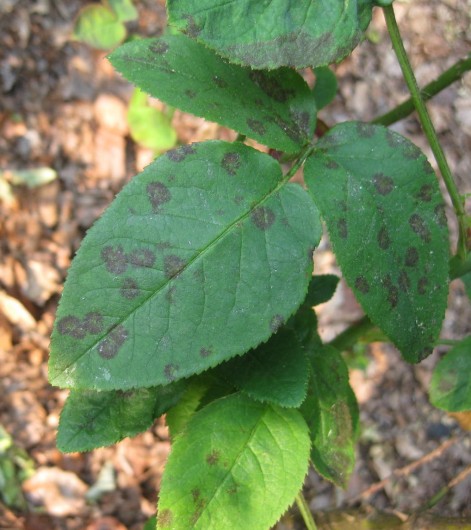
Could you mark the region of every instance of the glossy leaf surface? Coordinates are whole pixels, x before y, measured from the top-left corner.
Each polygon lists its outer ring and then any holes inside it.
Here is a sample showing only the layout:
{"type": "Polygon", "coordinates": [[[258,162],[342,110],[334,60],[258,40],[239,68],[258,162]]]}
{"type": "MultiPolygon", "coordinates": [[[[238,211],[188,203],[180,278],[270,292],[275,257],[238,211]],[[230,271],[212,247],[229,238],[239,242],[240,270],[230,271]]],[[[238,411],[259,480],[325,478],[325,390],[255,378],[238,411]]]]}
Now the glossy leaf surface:
{"type": "Polygon", "coordinates": [[[259,401],[273,403],[286,407],[298,407],[305,399],[309,374],[308,362],[301,345],[293,331],[281,329],[265,343],[260,345],[255,349],[242,356],[229,361],[222,366],[221,371],[231,383],[254,399],[259,401]]]}
{"type": "Polygon", "coordinates": [[[282,181],[281,169],[274,159],[243,144],[214,141],[184,146],[168,152],[150,165],[124,188],[107,211],[87,234],[70,270],[58,312],[52,338],[49,375],[52,384],[65,387],[107,390],[154,386],[190,376],[245,352],[266,340],[297,308],[304,298],[312,272],[312,251],[320,239],[321,227],[317,211],[308,193],[298,185],[282,181]]]}
{"type": "Polygon", "coordinates": [[[308,396],[300,409],[309,426],[312,444],[311,453],[311,459],[315,468],[320,474],[340,487],[346,487],[355,464],[355,450],[354,445],[358,423],[358,409],[355,397],[349,385],[349,377],[347,368],[339,352],[330,347],[320,347],[310,352],[312,371],[308,396]]]}
{"type": "Polygon", "coordinates": [[[305,164],[306,181],[326,223],[336,256],[347,281],[369,317],[401,351],[407,362],[418,362],[429,354],[439,333],[447,302],[449,246],[447,224],[443,201],[435,174],[425,157],[415,145],[401,136],[383,127],[356,123],[346,123],[335,127],[318,142],[318,148],[305,164]]]}
{"type": "Polygon", "coordinates": [[[433,405],[441,409],[452,412],[457,412],[471,410],[471,337],[467,337],[456,346],[446,353],[444,357],[439,361],[434,370],[431,382],[430,393],[430,398],[433,405]]]}
{"type": "Polygon", "coordinates": [[[57,443],[60,450],[66,452],[85,451],[115,443],[126,437],[131,437],[148,429],[152,424],[155,418],[163,414],[179,400],[185,387],[182,381],[167,386],[135,390],[127,392],[117,391],[104,392],[88,391],[72,391],[68,398],[61,414],[58,432],[57,443]]]}
{"type": "Polygon", "coordinates": [[[218,530],[222,529],[241,530],[265,530],[273,525],[293,500],[301,486],[307,470],[309,455],[309,439],[307,425],[298,411],[256,402],[241,394],[235,394],[214,402],[194,415],[181,435],[176,438],[163,476],[158,509],[158,529],[187,530],[218,530]]]}
{"type": "Polygon", "coordinates": [[[257,0],[241,0],[229,2],[225,0],[167,0],[169,23],[228,58],[232,62],[253,67],[271,69],[284,66],[300,68],[308,66],[319,66],[337,62],[349,54],[359,42],[371,18],[372,0],[296,0],[275,0],[270,2],[257,0]]]}
{"type": "Polygon", "coordinates": [[[296,72],[286,68],[271,72],[256,71],[228,63],[209,49],[182,35],[170,35],[156,39],[139,40],[127,43],[116,50],[109,56],[113,66],[129,80],[151,95],[182,110],[221,124],[231,128],[270,147],[292,153],[297,151],[312,138],[316,120],[315,98],[303,78],[296,72]]]}

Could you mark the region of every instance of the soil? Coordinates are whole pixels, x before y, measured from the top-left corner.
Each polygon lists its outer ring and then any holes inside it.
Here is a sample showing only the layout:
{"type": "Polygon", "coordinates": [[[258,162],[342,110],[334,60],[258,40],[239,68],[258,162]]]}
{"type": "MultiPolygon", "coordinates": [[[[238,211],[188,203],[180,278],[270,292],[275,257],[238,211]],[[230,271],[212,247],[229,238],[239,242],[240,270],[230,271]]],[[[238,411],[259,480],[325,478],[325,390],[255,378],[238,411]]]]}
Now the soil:
{"type": "MultiPolygon", "coordinates": [[[[161,476],[170,447],[167,429],[162,418],[147,432],[114,446],[83,454],[60,454],[55,445],[55,432],[67,392],[50,386],[47,381],[48,345],[56,308],[68,267],[84,235],[121,187],[151,160],[154,154],[131,141],[125,113],[133,88],[116,74],[106,59],[106,54],[71,39],[74,21],[85,0],[0,0],[0,172],[10,180],[16,170],[51,168],[57,177],[38,187],[14,185],[9,196],[0,188],[0,424],[0,442],[11,439],[10,453],[16,475],[24,470],[22,488],[9,503],[0,478],[0,529],[138,530],[154,512],[161,476]]],[[[362,435],[358,445],[358,464],[347,491],[338,490],[310,471],[304,489],[313,511],[359,507],[402,514],[419,510],[442,488],[465,473],[471,464],[471,440],[455,419],[431,407],[426,396],[432,368],[447,347],[438,347],[432,356],[417,366],[406,365],[392,347],[376,344],[365,349],[367,369],[351,369],[351,381],[361,406],[362,435]],[[387,482],[377,493],[361,496],[362,491],[414,461],[423,465],[387,482]],[[422,461],[424,455],[452,440],[434,459],[422,461]]],[[[405,85],[378,8],[365,40],[349,58],[334,67],[341,87],[335,101],[319,115],[329,125],[352,119],[369,121],[406,98],[405,85]]],[[[420,0],[394,3],[397,16],[420,85],[427,83],[471,50],[471,0],[420,0]]],[[[461,193],[471,193],[471,73],[430,101],[429,108],[461,193]]],[[[362,314],[345,284],[341,285],[333,300],[320,309],[321,332],[327,341],[362,314]]],[[[460,339],[471,332],[471,306],[459,279],[451,284],[450,304],[441,336],[446,339],[460,339]]],[[[181,144],[217,137],[233,140],[235,133],[176,110],[173,120],[181,144]]],[[[137,2],[139,21],[128,24],[129,32],[145,36],[161,35],[166,23],[164,0],[142,0],[137,2]]],[[[434,510],[442,515],[471,517],[471,474],[451,488],[434,510]]],[[[433,160],[415,115],[393,125],[393,129],[411,138],[433,160]]],[[[315,255],[316,272],[339,272],[325,239],[315,255]]],[[[299,526],[295,509],[278,524],[279,530],[299,526]]],[[[453,235],[457,233],[451,207],[448,215],[453,235]]]]}

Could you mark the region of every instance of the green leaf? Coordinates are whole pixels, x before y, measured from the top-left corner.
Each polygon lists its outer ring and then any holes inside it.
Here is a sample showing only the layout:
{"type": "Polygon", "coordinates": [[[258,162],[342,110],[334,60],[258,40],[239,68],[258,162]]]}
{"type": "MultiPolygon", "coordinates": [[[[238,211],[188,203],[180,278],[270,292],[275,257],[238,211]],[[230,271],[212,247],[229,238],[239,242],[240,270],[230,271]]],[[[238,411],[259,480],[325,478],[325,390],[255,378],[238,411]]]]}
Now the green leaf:
{"type": "Polygon", "coordinates": [[[301,345],[293,331],[281,329],[265,343],[241,357],[233,359],[221,366],[221,372],[231,383],[254,399],[263,402],[270,402],[285,407],[296,407],[300,406],[306,395],[309,372],[308,362],[301,345]]]}
{"type": "Polygon", "coordinates": [[[302,485],[307,469],[309,453],[309,438],[305,422],[298,411],[256,402],[241,394],[235,394],[212,403],[194,415],[183,432],[175,441],[163,475],[158,511],[158,529],[187,530],[219,530],[223,529],[240,530],[264,530],[273,525],[293,500],[302,485]]]}
{"type": "Polygon", "coordinates": [[[296,310],[305,296],[312,269],[312,251],[320,239],[321,229],[318,213],[308,193],[299,185],[283,180],[280,167],[274,159],[239,142],[210,141],[186,146],[168,152],[150,165],[124,188],[107,211],[87,234],[69,272],[52,336],[49,375],[52,384],[64,387],[106,390],[154,386],[190,376],[245,352],[263,342],[296,310]]]}
{"type": "Polygon", "coordinates": [[[348,0],[278,0],[267,2],[256,0],[240,0],[236,2],[224,0],[168,0],[167,4],[169,19],[169,23],[226,57],[232,62],[262,69],[272,69],[281,66],[300,68],[308,66],[320,66],[339,61],[350,53],[360,41],[371,19],[372,0],[357,0],[353,2],[348,0]]]}
{"type": "Polygon", "coordinates": [[[326,302],[331,299],[334,294],[340,279],[338,276],[331,274],[327,274],[323,275],[317,275],[313,276],[308,288],[308,293],[304,302],[305,305],[312,307],[326,302]]]}
{"type": "Polygon", "coordinates": [[[157,39],[147,39],[126,43],[108,56],[114,67],[128,79],[153,96],[173,106],[229,127],[270,147],[292,153],[298,152],[312,137],[316,120],[315,97],[302,77],[294,71],[286,68],[271,72],[255,71],[228,63],[212,51],[182,35],[170,35],[157,39]]]}
{"type": "Polygon", "coordinates": [[[430,391],[430,398],[433,405],[441,409],[452,412],[458,412],[471,410],[471,336],[461,341],[458,345],[454,347],[439,361],[434,370],[431,382],[430,391]]]}
{"type": "Polygon", "coordinates": [[[354,394],[349,385],[349,379],[347,367],[339,352],[331,347],[325,346],[312,349],[310,355],[312,370],[308,395],[301,407],[301,411],[309,427],[312,442],[311,459],[316,469],[320,474],[340,487],[346,487],[354,467],[355,459],[354,443],[358,426],[358,408],[354,394]]]}
{"type": "Polygon", "coordinates": [[[144,527],[143,530],[156,530],[157,521],[157,517],[155,516],[151,516],[153,517],[149,518],[144,527]]]}
{"type": "Polygon", "coordinates": [[[469,299],[471,300],[471,272],[461,277],[462,282],[463,281],[465,289],[469,299]]]}
{"type": "Polygon", "coordinates": [[[308,160],[305,167],[306,182],[325,220],[338,262],[347,281],[369,317],[399,349],[408,362],[418,362],[430,353],[439,333],[447,304],[449,246],[447,225],[443,201],[435,174],[426,158],[417,147],[408,140],[384,127],[357,123],[345,123],[335,127],[318,142],[316,151],[308,160]]]}
{"type": "Polygon", "coordinates": [[[72,391],[69,396],[62,411],[58,430],[57,443],[60,450],[64,452],[85,451],[115,443],[126,437],[131,437],[148,429],[152,424],[155,418],[163,414],[179,400],[185,387],[184,382],[179,382],[163,387],[155,387],[147,389],[139,389],[126,392],[118,391],[103,392],[89,391],[72,391]]]}
{"type": "Polygon", "coordinates": [[[337,91],[337,80],[335,74],[327,67],[321,67],[313,69],[316,77],[315,84],[313,91],[316,100],[316,104],[318,111],[326,106],[335,98],[337,91]]]}
{"type": "Polygon", "coordinates": [[[126,36],[126,28],[117,18],[115,13],[103,6],[94,4],[87,6],[81,10],[75,24],[73,37],[95,48],[102,49],[109,49],[113,48],[122,42],[126,36]]]}
{"type": "Polygon", "coordinates": [[[120,22],[125,22],[137,20],[138,16],[138,12],[136,8],[133,4],[132,0],[105,0],[108,5],[115,14],[117,18],[120,22]]]}
{"type": "Polygon", "coordinates": [[[171,124],[171,119],[162,112],[148,104],[148,96],[137,88],[132,97],[129,105],[127,117],[130,129],[130,134],[134,141],[147,148],[159,153],[163,152],[175,146],[177,142],[177,135],[175,130],[171,124]]]}

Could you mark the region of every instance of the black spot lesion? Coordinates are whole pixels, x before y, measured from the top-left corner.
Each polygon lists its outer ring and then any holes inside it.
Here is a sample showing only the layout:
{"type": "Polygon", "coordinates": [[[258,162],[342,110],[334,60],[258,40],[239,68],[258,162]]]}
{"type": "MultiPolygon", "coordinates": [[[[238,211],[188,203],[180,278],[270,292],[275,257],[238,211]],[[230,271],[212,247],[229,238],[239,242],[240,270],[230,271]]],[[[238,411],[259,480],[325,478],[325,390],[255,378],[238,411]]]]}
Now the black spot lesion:
{"type": "Polygon", "coordinates": [[[129,300],[131,300],[139,296],[140,292],[139,286],[135,280],[131,278],[125,278],[120,289],[121,296],[129,300]]]}
{"type": "Polygon", "coordinates": [[[155,263],[156,259],[156,254],[149,249],[143,248],[134,250],[129,253],[128,259],[130,264],[136,267],[149,268],[153,267],[155,263]]]}
{"type": "Polygon", "coordinates": [[[284,88],[279,81],[275,77],[264,71],[258,70],[251,70],[249,74],[250,79],[269,97],[280,103],[285,103],[295,95],[295,90],[291,88],[284,88]]]}
{"type": "Polygon", "coordinates": [[[176,255],[171,254],[164,257],[164,273],[167,278],[170,279],[178,275],[185,267],[187,263],[183,259],[176,255]]]}
{"type": "Polygon", "coordinates": [[[73,315],[68,315],[58,320],[57,327],[58,332],[62,335],[67,335],[77,339],[83,339],[88,334],[94,335],[102,332],[104,328],[104,320],[102,315],[97,312],[91,312],[86,314],[83,319],[73,315]]]}
{"type": "Polygon", "coordinates": [[[196,148],[191,145],[184,145],[177,148],[166,152],[166,156],[171,160],[178,163],[186,159],[187,157],[196,153],[196,148]]]}
{"type": "Polygon", "coordinates": [[[380,230],[377,235],[377,241],[379,246],[382,250],[386,250],[390,247],[391,241],[387,228],[383,226],[380,230]]]}
{"type": "Polygon", "coordinates": [[[376,132],[375,128],[373,125],[361,122],[358,122],[356,128],[358,136],[362,138],[370,138],[374,136],[376,132]]]}
{"type": "Polygon", "coordinates": [[[398,283],[400,290],[404,292],[408,292],[410,289],[411,284],[410,279],[406,271],[405,270],[401,270],[400,275],[399,273],[398,283]]]}
{"type": "Polygon", "coordinates": [[[191,89],[186,89],[185,91],[185,95],[190,99],[194,99],[197,95],[197,92],[191,89]]]}
{"type": "Polygon", "coordinates": [[[149,183],[146,188],[147,196],[155,212],[159,211],[160,207],[171,200],[171,193],[169,189],[166,185],[159,181],[155,181],[149,183]]]}
{"type": "Polygon", "coordinates": [[[103,317],[100,313],[96,312],[91,312],[86,314],[83,320],[82,324],[83,328],[87,333],[92,334],[98,334],[102,332],[104,328],[104,321],[103,317]]]}
{"type": "Polygon", "coordinates": [[[152,42],[149,46],[149,50],[155,53],[160,55],[164,54],[168,51],[169,47],[168,43],[162,40],[152,42]]]}
{"type": "Polygon", "coordinates": [[[261,121],[251,118],[247,118],[246,122],[249,128],[254,132],[260,135],[264,135],[266,133],[266,129],[264,125],[261,121]]]}
{"type": "Polygon", "coordinates": [[[406,251],[405,260],[405,265],[409,267],[414,267],[418,264],[419,258],[419,253],[416,247],[408,247],[406,251]]]}
{"type": "Polygon", "coordinates": [[[234,176],[237,172],[241,165],[241,158],[239,153],[235,152],[227,152],[223,157],[221,164],[222,167],[229,175],[234,176]]]}
{"type": "Polygon", "coordinates": [[[327,160],[324,164],[324,166],[328,169],[332,170],[337,169],[340,167],[338,163],[336,161],[332,160],[327,160]]]}
{"type": "Polygon", "coordinates": [[[443,203],[439,203],[434,209],[435,218],[438,224],[442,227],[447,227],[448,223],[446,213],[445,205],[443,203]]]}
{"type": "Polygon", "coordinates": [[[110,273],[114,274],[119,275],[123,274],[126,270],[128,266],[127,257],[125,251],[121,245],[114,246],[108,245],[103,248],[101,252],[101,256],[105,264],[106,268],[110,273]]]}
{"type": "Polygon", "coordinates": [[[337,230],[338,234],[341,239],[347,239],[348,237],[348,228],[347,221],[345,218],[341,218],[337,220],[337,230]]]}
{"type": "Polygon", "coordinates": [[[158,512],[157,517],[159,528],[169,528],[173,523],[173,514],[172,510],[168,509],[165,509],[158,512]]]}
{"type": "Polygon", "coordinates": [[[424,277],[422,277],[418,280],[417,285],[417,290],[420,295],[424,295],[427,294],[428,290],[429,282],[428,278],[424,277]]]}
{"type": "Polygon", "coordinates": [[[378,194],[384,196],[388,195],[393,191],[394,187],[394,181],[391,177],[386,175],[383,173],[376,173],[373,177],[373,183],[378,194]]]}
{"type": "Polygon", "coordinates": [[[370,290],[370,286],[368,281],[367,280],[364,276],[358,276],[355,280],[354,284],[356,289],[363,294],[368,294],[370,290]]]}
{"type": "Polygon", "coordinates": [[[426,243],[431,243],[431,233],[429,229],[426,225],[422,217],[418,214],[413,214],[409,219],[409,224],[414,232],[426,243]]]}
{"type": "Polygon", "coordinates": [[[268,230],[273,224],[276,218],[275,213],[268,207],[261,206],[256,208],[252,211],[251,216],[252,221],[257,228],[264,231],[268,230]]]}
{"type": "Polygon", "coordinates": [[[175,364],[171,363],[165,365],[163,373],[167,381],[171,382],[176,380],[177,379],[179,366],[175,364]]]}
{"type": "Polygon", "coordinates": [[[204,348],[201,348],[199,353],[200,355],[200,357],[205,358],[210,357],[213,353],[213,351],[211,347],[206,347],[208,348],[202,347],[204,348]]]}
{"type": "Polygon", "coordinates": [[[387,291],[387,299],[392,309],[396,308],[398,304],[399,300],[399,290],[397,286],[393,284],[392,280],[390,275],[388,274],[383,280],[382,282],[387,291]]]}
{"type": "Polygon", "coordinates": [[[216,465],[219,461],[220,457],[220,452],[216,450],[213,450],[212,452],[207,455],[206,456],[206,461],[208,465],[212,466],[216,465]]]}
{"type": "Polygon", "coordinates": [[[98,352],[101,357],[107,360],[109,360],[115,357],[120,349],[127,339],[129,335],[127,329],[122,325],[118,325],[108,333],[107,337],[100,342],[98,346],[98,352]]]}
{"type": "Polygon", "coordinates": [[[418,199],[424,202],[429,202],[432,200],[433,196],[433,186],[430,184],[424,184],[420,189],[417,195],[418,199]]]}

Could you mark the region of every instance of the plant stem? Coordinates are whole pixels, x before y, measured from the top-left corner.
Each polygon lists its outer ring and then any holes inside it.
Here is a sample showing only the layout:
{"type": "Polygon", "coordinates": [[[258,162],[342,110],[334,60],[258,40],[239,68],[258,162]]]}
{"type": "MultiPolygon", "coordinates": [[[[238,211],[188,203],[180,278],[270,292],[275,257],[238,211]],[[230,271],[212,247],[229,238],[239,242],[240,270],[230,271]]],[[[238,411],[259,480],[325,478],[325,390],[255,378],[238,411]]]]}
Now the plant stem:
{"type": "Polygon", "coordinates": [[[400,65],[414,105],[417,111],[423,129],[431,148],[451,199],[458,220],[459,228],[459,236],[457,254],[460,259],[464,260],[466,256],[466,225],[465,220],[466,214],[464,208],[463,202],[455,183],[429,114],[421,97],[420,91],[402,41],[392,5],[383,8],[387,26],[391,39],[393,47],[400,65]]]}
{"type": "Polygon", "coordinates": [[[304,497],[301,491],[296,497],[296,503],[307,529],[308,530],[317,530],[317,527],[313,518],[312,514],[304,497]]]}
{"type": "MultiPolygon", "coordinates": [[[[420,90],[420,95],[423,102],[427,101],[456,81],[460,79],[465,72],[471,70],[471,53],[465,59],[461,59],[454,64],[440,75],[437,79],[428,84],[420,90]]],[[[371,123],[388,126],[410,115],[415,109],[412,97],[401,103],[401,104],[382,115],[374,119],[371,123]]]]}
{"type": "Polygon", "coordinates": [[[344,351],[350,349],[363,336],[369,331],[375,327],[375,326],[366,315],[359,320],[355,322],[328,343],[340,351],[344,351]]]}

